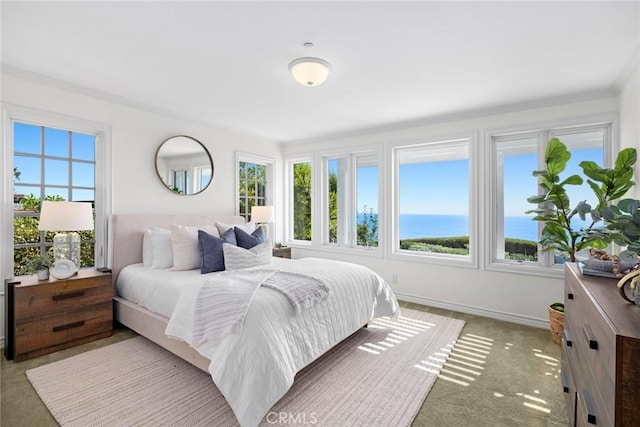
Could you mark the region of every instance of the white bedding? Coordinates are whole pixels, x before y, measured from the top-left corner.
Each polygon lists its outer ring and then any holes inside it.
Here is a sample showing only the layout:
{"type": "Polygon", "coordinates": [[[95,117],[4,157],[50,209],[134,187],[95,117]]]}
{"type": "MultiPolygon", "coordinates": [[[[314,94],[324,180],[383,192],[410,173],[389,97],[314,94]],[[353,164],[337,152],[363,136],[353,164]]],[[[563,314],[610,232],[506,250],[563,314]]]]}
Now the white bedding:
{"type": "MultiPolygon", "coordinates": [[[[215,383],[229,403],[241,425],[245,427],[255,427],[268,411],[287,391],[293,383],[295,374],[328,350],[374,318],[387,315],[397,316],[399,309],[395,296],[385,281],[368,268],[353,264],[314,258],[306,258],[293,261],[276,258],[273,266],[284,271],[312,275],[327,283],[330,289],[329,297],[298,314],[288,300],[279,292],[263,287],[256,292],[244,321],[241,333],[228,335],[220,341],[197,344],[191,342],[195,299],[203,282],[210,275],[184,274],[190,272],[164,272],[170,279],[154,290],[144,288],[154,281],[154,271],[150,274],[141,291],[132,291],[129,285],[121,285],[118,279],[118,288],[122,296],[129,299],[127,294],[136,296],[140,304],[154,311],[159,307],[166,312],[171,305],[172,298],[175,307],[166,331],[168,336],[187,342],[211,362],[209,370],[215,383]],[[158,294],[161,287],[174,297],[161,297],[158,303],[150,303],[158,294]]],[[[129,270],[123,281],[135,280],[136,272],[143,274],[139,267],[127,268],[120,275],[129,270]]]]}

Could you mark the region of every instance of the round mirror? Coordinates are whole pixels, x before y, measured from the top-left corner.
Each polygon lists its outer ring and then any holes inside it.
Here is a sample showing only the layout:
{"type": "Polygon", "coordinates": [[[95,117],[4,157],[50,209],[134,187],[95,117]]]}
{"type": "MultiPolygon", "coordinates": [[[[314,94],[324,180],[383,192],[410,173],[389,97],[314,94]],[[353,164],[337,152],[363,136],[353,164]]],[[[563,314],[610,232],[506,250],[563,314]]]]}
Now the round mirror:
{"type": "Polygon", "coordinates": [[[156,152],[155,159],[156,172],[163,184],[171,191],[177,194],[186,195],[198,194],[208,187],[213,177],[213,161],[211,155],[201,142],[189,136],[179,135],[164,140],[156,152]]]}

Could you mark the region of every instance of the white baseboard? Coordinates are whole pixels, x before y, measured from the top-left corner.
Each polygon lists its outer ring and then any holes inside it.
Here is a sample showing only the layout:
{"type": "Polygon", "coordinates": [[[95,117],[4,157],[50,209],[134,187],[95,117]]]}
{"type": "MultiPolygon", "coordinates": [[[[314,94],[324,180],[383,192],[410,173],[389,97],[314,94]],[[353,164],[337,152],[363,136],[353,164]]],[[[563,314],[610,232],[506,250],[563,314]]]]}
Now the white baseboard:
{"type": "Polygon", "coordinates": [[[402,301],[415,303],[428,306],[476,315],[509,322],[544,329],[550,329],[549,321],[537,318],[512,314],[495,310],[491,310],[479,307],[454,303],[398,292],[394,292],[397,298],[402,301]]]}

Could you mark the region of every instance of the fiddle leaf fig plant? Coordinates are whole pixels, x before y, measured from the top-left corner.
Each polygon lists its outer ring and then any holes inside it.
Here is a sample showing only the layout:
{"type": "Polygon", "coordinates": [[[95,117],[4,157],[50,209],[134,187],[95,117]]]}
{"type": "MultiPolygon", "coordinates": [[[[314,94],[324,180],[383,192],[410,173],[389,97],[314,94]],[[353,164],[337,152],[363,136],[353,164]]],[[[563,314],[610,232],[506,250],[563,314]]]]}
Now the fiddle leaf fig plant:
{"type": "Polygon", "coordinates": [[[619,245],[626,246],[626,252],[631,252],[640,255],[640,201],[633,199],[623,199],[616,204],[610,205],[605,208],[603,212],[603,216],[606,226],[606,230],[595,230],[601,233],[603,238],[607,238],[619,245]]]}
{"type": "Polygon", "coordinates": [[[584,185],[584,179],[579,175],[575,174],[562,179],[560,175],[565,170],[571,154],[565,145],[555,137],[548,142],[545,153],[545,169],[533,171],[533,175],[539,177],[540,186],[542,190],[540,194],[529,197],[527,201],[538,205],[538,209],[528,210],[527,214],[535,213],[533,220],[545,223],[539,243],[545,252],[557,250],[568,253],[570,260],[575,263],[575,253],[588,247],[605,248],[611,241],[609,234],[593,231],[602,219],[604,210],[615,200],[623,196],[633,185],[633,166],[636,161],[636,150],[630,147],[619,152],[613,169],[603,168],[593,161],[584,161],[579,164],[587,178],[587,182],[598,200],[598,204],[594,208],[585,200],[578,202],[573,209],[566,189],[570,185],[584,185]],[[583,221],[590,215],[591,222],[588,227],[578,228],[571,221],[577,215],[583,221]]]}

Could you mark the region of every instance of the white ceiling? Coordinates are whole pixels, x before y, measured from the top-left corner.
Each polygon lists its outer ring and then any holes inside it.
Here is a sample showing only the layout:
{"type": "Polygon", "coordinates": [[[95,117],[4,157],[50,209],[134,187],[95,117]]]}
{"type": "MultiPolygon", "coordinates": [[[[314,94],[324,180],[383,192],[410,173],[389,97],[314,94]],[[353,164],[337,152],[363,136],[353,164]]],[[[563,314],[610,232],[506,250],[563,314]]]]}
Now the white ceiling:
{"type": "Polygon", "coordinates": [[[469,111],[598,91],[615,91],[615,85],[638,58],[640,22],[638,1],[614,2],[271,2],[2,2],[2,63],[8,68],[41,74],[226,128],[280,142],[311,139],[469,111]],[[288,72],[289,61],[302,56],[319,56],[332,64],[332,72],[324,86],[305,88],[294,81],[288,72]],[[316,45],[310,50],[302,46],[309,40],[316,45]]]}

